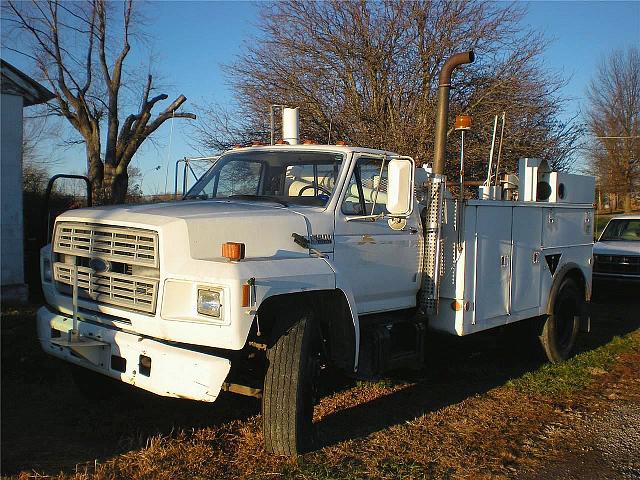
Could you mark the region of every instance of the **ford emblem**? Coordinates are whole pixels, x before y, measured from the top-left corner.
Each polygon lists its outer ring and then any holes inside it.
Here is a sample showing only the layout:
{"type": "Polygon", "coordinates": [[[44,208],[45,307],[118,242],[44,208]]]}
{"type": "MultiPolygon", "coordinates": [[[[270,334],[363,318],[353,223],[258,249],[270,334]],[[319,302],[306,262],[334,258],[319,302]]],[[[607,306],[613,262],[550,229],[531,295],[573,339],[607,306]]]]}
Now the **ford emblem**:
{"type": "Polygon", "coordinates": [[[102,273],[110,271],[111,267],[111,263],[107,260],[100,258],[91,258],[89,262],[89,267],[96,273],[102,273]]]}

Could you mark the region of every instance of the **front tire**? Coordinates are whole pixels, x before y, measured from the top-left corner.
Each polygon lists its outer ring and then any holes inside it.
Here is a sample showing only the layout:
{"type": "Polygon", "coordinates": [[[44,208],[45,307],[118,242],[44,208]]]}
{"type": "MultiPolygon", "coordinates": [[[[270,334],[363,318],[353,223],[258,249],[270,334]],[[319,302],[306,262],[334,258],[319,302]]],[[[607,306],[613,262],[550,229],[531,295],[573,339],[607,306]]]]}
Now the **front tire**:
{"type": "Polygon", "coordinates": [[[318,374],[320,367],[316,333],[310,314],[303,314],[287,331],[282,334],[267,352],[268,364],[264,382],[262,402],[262,414],[265,449],[271,453],[293,456],[308,451],[314,447],[316,433],[313,424],[313,410],[317,394],[318,374]]]}
{"type": "Polygon", "coordinates": [[[583,310],[583,297],[580,289],[573,279],[568,278],[563,281],[555,297],[553,305],[553,313],[546,319],[539,339],[545,355],[550,362],[557,363],[566,360],[571,356],[580,327],[580,321],[583,310]]]}

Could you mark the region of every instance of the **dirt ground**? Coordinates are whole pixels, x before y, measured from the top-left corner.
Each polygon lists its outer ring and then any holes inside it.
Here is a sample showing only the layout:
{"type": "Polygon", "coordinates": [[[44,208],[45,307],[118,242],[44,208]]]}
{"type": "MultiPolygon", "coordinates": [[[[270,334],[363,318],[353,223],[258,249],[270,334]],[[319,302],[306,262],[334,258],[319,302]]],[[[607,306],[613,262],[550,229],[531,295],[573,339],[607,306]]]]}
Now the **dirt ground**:
{"type": "MultiPolygon", "coordinates": [[[[521,346],[505,335],[482,335],[460,339],[433,337],[426,368],[420,373],[402,373],[379,383],[338,380],[333,392],[322,400],[316,411],[322,448],[296,460],[266,455],[262,449],[258,400],[224,393],[213,405],[159,397],[129,388],[119,389],[115,398],[90,403],[76,390],[66,365],[41,353],[35,337],[34,310],[5,310],[2,320],[2,421],[1,466],[3,475],[26,477],[42,475],[83,478],[397,478],[519,478],[523,479],[640,478],[640,350],[621,355],[610,370],[594,371],[590,386],[568,395],[553,396],[524,393],[508,385],[508,381],[537,370],[542,362],[522,353],[521,346]]],[[[580,351],[588,351],[640,328],[640,297],[631,290],[604,294],[593,307],[592,333],[581,338],[580,351]]]]}

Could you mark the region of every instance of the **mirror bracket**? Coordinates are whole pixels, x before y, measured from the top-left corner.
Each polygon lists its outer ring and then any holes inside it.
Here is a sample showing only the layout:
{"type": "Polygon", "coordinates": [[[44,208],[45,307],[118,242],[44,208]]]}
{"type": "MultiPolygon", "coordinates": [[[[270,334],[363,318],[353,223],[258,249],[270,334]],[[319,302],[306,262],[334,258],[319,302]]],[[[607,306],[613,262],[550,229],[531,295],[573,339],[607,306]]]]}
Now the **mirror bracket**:
{"type": "Polygon", "coordinates": [[[388,224],[390,228],[397,231],[402,230],[406,227],[407,223],[407,219],[405,218],[392,217],[388,219],[388,224]]]}
{"type": "Polygon", "coordinates": [[[384,212],[379,214],[373,215],[365,215],[359,216],[345,217],[345,221],[347,222],[354,221],[376,221],[385,217],[385,216],[384,212]]]}

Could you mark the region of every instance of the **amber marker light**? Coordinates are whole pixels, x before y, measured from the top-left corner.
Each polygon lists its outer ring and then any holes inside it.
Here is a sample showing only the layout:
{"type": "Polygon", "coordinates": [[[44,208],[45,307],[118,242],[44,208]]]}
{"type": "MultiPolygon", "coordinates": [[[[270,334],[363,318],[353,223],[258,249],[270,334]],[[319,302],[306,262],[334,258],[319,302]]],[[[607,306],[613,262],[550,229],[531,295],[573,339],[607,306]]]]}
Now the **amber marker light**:
{"type": "Polygon", "coordinates": [[[241,306],[244,307],[249,307],[250,305],[250,296],[251,286],[247,283],[246,283],[242,285],[242,302],[241,306]]]}
{"type": "Polygon", "coordinates": [[[455,119],[455,130],[469,130],[471,127],[472,122],[471,117],[472,116],[466,115],[457,115],[455,119]]]}
{"type": "Polygon", "coordinates": [[[245,243],[227,242],[222,245],[222,256],[232,261],[237,261],[241,260],[245,258],[245,243]]]}
{"type": "Polygon", "coordinates": [[[314,140],[310,139],[306,139],[303,141],[303,145],[314,145],[317,143],[314,140]]]}
{"type": "Polygon", "coordinates": [[[337,141],[336,144],[338,146],[348,146],[348,143],[346,141],[340,140],[342,141],[337,141]]]}
{"type": "Polygon", "coordinates": [[[451,303],[451,308],[455,311],[461,311],[463,307],[462,303],[461,302],[457,300],[453,300],[451,303]]]}

